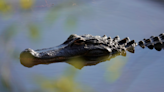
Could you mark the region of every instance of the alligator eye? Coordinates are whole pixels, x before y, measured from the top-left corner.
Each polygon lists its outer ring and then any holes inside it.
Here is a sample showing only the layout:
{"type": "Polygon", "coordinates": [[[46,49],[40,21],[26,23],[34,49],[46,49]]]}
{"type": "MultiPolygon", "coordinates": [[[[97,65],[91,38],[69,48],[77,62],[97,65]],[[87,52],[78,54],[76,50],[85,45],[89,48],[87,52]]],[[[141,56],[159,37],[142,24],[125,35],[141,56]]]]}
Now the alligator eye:
{"type": "Polygon", "coordinates": [[[63,44],[66,44],[70,42],[77,37],[79,36],[75,34],[72,34],[72,36],[71,34],[63,44]]]}
{"type": "Polygon", "coordinates": [[[77,39],[79,40],[75,40],[74,43],[74,44],[79,45],[81,45],[85,43],[83,40],[77,39]]]}
{"type": "Polygon", "coordinates": [[[68,39],[72,39],[76,37],[77,37],[79,36],[75,34],[71,34],[68,38],[68,39]]]}

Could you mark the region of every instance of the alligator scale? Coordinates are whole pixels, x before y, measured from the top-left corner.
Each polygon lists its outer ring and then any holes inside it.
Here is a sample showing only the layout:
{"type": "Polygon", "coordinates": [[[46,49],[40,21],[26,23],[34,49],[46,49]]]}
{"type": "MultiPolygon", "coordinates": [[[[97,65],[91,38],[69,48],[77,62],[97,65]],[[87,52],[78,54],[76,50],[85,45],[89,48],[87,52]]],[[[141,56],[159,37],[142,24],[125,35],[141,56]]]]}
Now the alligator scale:
{"type": "MultiPolygon", "coordinates": [[[[74,66],[79,69],[80,69],[85,66],[95,65],[101,62],[108,60],[115,57],[119,55],[126,56],[126,51],[128,51],[134,54],[135,48],[138,45],[143,48],[148,47],[149,49],[153,49],[154,48],[158,51],[162,51],[160,50],[164,48],[164,33],[163,33],[158,36],[152,36],[148,39],[144,39],[143,41],[140,41],[137,43],[133,40],[130,41],[129,37],[123,38],[125,39],[120,40],[119,36],[114,37],[113,39],[110,37],[108,37],[105,35],[101,37],[100,36],[96,36],[88,35],[90,34],[80,36],[75,34],[70,35],[66,41],[60,45],[55,47],[48,48],[35,50],[29,48],[24,50],[20,55],[20,60],[21,64],[27,67],[31,67],[35,65],[42,64],[47,64],[61,62],[65,62],[70,64],[74,66]],[[70,60],[76,57],[77,59],[77,57],[81,59],[83,64],[81,65],[83,66],[75,66],[77,65],[73,63],[72,64],[70,60]]],[[[78,62],[78,61],[79,60],[75,61],[78,62]]]]}

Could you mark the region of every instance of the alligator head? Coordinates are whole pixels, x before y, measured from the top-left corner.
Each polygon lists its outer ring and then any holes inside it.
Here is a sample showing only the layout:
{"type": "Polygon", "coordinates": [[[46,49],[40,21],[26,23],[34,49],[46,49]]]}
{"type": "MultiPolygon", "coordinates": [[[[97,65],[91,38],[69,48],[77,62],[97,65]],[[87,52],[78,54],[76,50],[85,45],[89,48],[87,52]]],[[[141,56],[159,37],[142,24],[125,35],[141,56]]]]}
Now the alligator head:
{"type": "MultiPolygon", "coordinates": [[[[136,45],[135,41],[134,40],[130,41],[131,40],[127,37],[121,40],[120,40],[119,36],[114,37],[113,39],[110,37],[105,36],[105,35],[101,37],[100,36],[84,35],[80,36],[75,34],[71,34],[65,42],[58,46],[49,48],[34,50],[33,50],[29,48],[24,50],[20,55],[20,60],[21,64],[27,67],[31,67],[35,65],[42,64],[46,64],[60,62],[65,62],[70,64],[80,69],[84,66],[93,65],[100,63],[100,62],[108,60],[114,57],[119,55],[126,56],[126,51],[128,51],[132,53],[134,53],[134,48],[136,45]],[[75,57],[77,57],[81,59],[83,63],[83,65],[81,66],[76,66],[76,64],[70,62],[70,58],[71,59],[75,57]]],[[[76,62],[78,62],[77,60],[76,62]]]]}

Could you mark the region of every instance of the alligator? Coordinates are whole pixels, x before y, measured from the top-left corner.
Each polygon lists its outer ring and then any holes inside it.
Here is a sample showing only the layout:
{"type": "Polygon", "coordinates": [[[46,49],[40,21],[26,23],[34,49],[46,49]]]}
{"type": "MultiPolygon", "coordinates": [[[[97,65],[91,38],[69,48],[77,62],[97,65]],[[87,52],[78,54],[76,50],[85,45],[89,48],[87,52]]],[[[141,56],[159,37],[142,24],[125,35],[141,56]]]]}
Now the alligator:
{"type": "Polygon", "coordinates": [[[80,35],[73,34],[69,36],[65,42],[58,46],[49,48],[39,49],[35,50],[28,48],[21,52],[20,57],[20,63],[26,67],[32,67],[39,64],[47,64],[61,62],[65,62],[72,65],[77,68],[80,69],[81,69],[85,66],[89,66],[99,64],[97,63],[103,62],[120,55],[122,56],[126,56],[126,51],[133,53],[135,52],[135,47],[138,46],[142,47],[143,48],[147,47],[150,49],[156,48],[154,49],[161,52],[161,49],[164,49],[164,33],[159,34],[161,35],[156,36],[152,36],[148,39],[143,39],[143,41],[138,41],[140,42],[136,43],[135,40],[130,40],[129,37],[122,39],[121,40],[119,36],[114,37],[113,39],[110,37],[108,37],[105,35],[101,37],[102,36],[93,36],[88,34],[79,36],[80,35]],[[80,66],[76,64],[78,62],[83,62],[78,64],[80,64],[80,66]],[[75,62],[71,62],[72,59],[75,59],[75,62]]]}

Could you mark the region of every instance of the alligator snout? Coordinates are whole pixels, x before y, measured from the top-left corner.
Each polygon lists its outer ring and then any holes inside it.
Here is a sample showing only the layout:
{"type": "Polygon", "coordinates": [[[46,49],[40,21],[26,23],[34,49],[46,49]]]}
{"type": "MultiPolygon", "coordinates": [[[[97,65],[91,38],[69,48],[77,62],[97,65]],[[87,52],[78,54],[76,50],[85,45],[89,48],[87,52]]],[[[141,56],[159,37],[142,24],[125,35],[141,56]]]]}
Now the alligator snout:
{"type": "Polygon", "coordinates": [[[33,67],[35,65],[34,58],[36,58],[32,55],[37,53],[31,49],[25,49],[20,55],[20,60],[21,64],[27,67],[33,67]]]}

